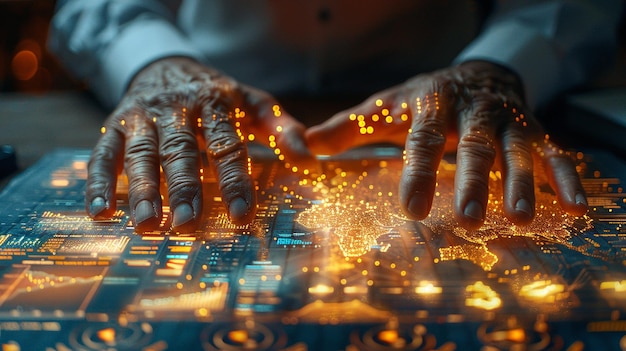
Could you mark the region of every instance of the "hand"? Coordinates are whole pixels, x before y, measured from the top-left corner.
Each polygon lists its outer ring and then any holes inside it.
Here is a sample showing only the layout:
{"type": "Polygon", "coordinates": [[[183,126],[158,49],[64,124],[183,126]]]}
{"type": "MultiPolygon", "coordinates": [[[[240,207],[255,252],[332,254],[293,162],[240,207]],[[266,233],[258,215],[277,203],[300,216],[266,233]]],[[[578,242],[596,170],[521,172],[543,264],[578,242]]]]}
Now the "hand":
{"type": "Polygon", "coordinates": [[[168,189],[173,230],[182,232],[194,230],[202,213],[202,194],[199,149],[205,149],[217,176],[222,199],[232,222],[240,225],[254,220],[256,205],[254,184],[248,172],[248,158],[245,140],[254,138],[272,146],[287,160],[300,160],[300,164],[312,164],[316,161],[303,143],[304,127],[283,111],[274,99],[266,93],[241,85],[229,78],[188,58],[166,58],[147,66],[135,77],[120,104],[105,122],[102,135],[91,155],[86,193],[86,205],[89,215],[95,218],[112,216],[116,209],[115,191],[117,175],[125,168],[129,182],[129,203],[135,228],[139,232],[157,229],[162,218],[162,204],[159,189],[160,166],[162,167],[168,189]]]}
{"type": "Polygon", "coordinates": [[[412,78],[405,83],[374,95],[358,106],[337,114],[323,124],[310,128],[306,133],[307,144],[312,151],[322,154],[334,154],[366,143],[389,142],[405,145],[406,158],[399,189],[401,205],[408,216],[420,220],[427,216],[432,205],[438,166],[455,127],[458,134],[457,153],[454,210],[459,224],[468,229],[477,229],[484,221],[488,197],[488,177],[497,155],[501,164],[504,186],[504,213],[514,223],[519,225],[528,224],[534,218],[534,201],[533,158],[541,160],[562,207],[571,214],[582,215],[588,210],[584,192],[572,160],[550,141],[540,125],[524,103],[521,84],[517,76],[502,67],[487,62],[475,61],[412,78]]]}

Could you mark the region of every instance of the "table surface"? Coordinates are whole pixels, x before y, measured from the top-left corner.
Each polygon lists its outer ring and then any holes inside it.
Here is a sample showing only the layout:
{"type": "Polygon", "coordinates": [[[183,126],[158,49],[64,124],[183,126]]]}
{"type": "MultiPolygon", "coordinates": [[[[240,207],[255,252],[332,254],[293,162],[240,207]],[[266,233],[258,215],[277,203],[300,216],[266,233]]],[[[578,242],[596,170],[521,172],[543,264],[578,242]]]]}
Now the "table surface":
{"type": "MultiPolygon", "coordinates": [[[[271,350],[288,349],[330,350],[349,349],[389,349],[394,339],[405,342],[408,349],[459,349],[537,349],[548,341],[552,349],[623,350],[626,307],[623,290],[625,280],[623,243],[626,199],[623,189],[624,163],[610,157],[592,157],[603,169],[589,162],[584,183],[593,207],[590,215],[595,224],[559,214],[553,193],[539,192],[538,220],[525,229],[513,228],[496,208],[489,209],[489,225],[472,234],[456,229],[451,214],[453,168],[441,166],[435,216],[422,223],[400,221],[398,202],[393,196],[400,176],[401,152],[383,166],[376,155],[390,156],[389,151],[325,161],[325,173],[343,169],[340,182],[334,176],[325,182],[330,194],[345,194],[336,202],[322,203],[310,183],[306,186],[272,157],[264,163],[256,158],[251,168],[264,193],[255,226],[232,226],[225,218],[220,196],[205,197],[203,221],[197,232],[179,235],[171,232],[169,211],[159,231],[137,235],[131,225],[125,185],[118,188],[118,212],[112,220],[86,221],[83,200],[88,152],[49,153],[57,147],[92,147],[106,114],[83,95],[71,93],[40,96],[4,96],[0,101],[0,142],[14,144],[22,169],[47,153],[39,164],[18,175],[0,196],[0,344],[23,349],[149,349],[225,349],[224,345],[272,344],[271,350]],[[579,231],[572,238],[567,228],[579,231]]],[[[215,177],[204,177],[203,188],[210,194],[219,194],[215,177]]],[[[499,182],[494,179],[489,187],[497,189],[499,182]]]]}

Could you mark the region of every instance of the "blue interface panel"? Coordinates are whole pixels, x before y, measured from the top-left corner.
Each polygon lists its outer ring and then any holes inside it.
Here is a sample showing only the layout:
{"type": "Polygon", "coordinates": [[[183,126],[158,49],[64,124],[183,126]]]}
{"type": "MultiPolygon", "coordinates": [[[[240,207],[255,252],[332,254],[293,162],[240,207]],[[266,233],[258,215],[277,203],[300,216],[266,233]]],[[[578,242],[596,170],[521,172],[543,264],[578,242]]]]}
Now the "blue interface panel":
{"type": "Polygon", "coordinates": [[[323,175],[315,178],[299,176],[262,150],[253,149],[251,172],[258,185],[258,214],[252,225],[236,226],[228,221],[210,168],[203,170],[205,201],[203,222],[195,233],[171,233],[168,207],[159,231],[137,234],[129,220],[126,183],[122,174],[118,186],[118,211],[112,219],[93,221],[85,215],[83,198],[89,151],[64,149],[53,152],[14,179],[0,195],[0,344],[3,350],[300,350],[568,350],[626,350],[626,194],[621,176],[626,176],[626,165],[602,153],[575,154],[592,210],[581,219],[562,213],[550,188],[537,177],[537,219],[527,227],[514,227],[501,212],[501,173],[492,171],[488,218],[481,230],[470,232],[455,226],[451,206],[455,163],[443,161],[439,171],[439,183],[431,215],[419,223],[403,217],[397,199],[402,151],[384,147],[357,150],[339,157],[321,160],[323,175]]]}

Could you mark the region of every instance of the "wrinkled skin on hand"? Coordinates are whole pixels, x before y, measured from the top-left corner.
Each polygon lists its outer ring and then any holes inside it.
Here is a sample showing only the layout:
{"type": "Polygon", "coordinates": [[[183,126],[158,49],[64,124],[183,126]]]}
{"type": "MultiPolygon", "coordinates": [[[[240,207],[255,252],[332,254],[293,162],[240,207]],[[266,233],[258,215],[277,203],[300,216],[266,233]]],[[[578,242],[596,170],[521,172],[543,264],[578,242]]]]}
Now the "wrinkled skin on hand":
{"type": "Polygon", "coordinates": [[[120,104],[106,120],[103,134],[94,149],[89,164],[89,173],[86,191],[86,205],[88,213],[94,218],[106,218],[112,216],[116,209],[115,191],[117,176],[124,168],[128,176],[131,216],[138,232],[158,229],[162,215],[162,203],[159,184],[161,166],[165,178],[172,215],[172,230],[182,232],[194,230],[202,213],[202,189],[200,175],[200,150],[205,149],[217,175],[222,198],[232,222],[239,224],[248,223],[254,219],[256,207],[255,188],[248,171],[248,159],[246,146],[239,134],[234,116],[237,111],[245,111],[246,117],[238,120],[239,128],[255,134],[259,141],[266,142],[279,125],[282,129],[275,141],[287,160],[298,160],[304,165],[316,162],[303,142],[304,126],[283,111],[280,120],[273,113],[278,103],[268,94],[239,84],[230,78],[187,58],[165,58],[149,65],[135,77],[120,104]]]}
{"type": "Polygon", "coordinates": [[[310,128],[306,133],[307,144],[315,153],[332,154],[369,143],[390,142],[405,146],[406,158],[399,191],[401,206],[408,216],[415,219],[425,219],[431,208],[436,184],[437,168],[445,150],[451,148],[457,149],[457,168],[455,178],[454,210],[459,224],[468,229],[476,229],[483,224],[487,207],[489,173],[497,160],[503,176],[504,212],[513,223],[520,225],[528,224],[533,219],[535,202],[533,178],[533,159],[543,163],[551,186],[556,192],[562,208],[574,215],[583,215],[587,210],[585,195],[572,160],[549,140],[537,120],[525,105],[520,81],[511,71],[487,62],[475,61],[414,77],[405,83],[376,94],[357,106],[339,113],[320,125],[310,128]]]}

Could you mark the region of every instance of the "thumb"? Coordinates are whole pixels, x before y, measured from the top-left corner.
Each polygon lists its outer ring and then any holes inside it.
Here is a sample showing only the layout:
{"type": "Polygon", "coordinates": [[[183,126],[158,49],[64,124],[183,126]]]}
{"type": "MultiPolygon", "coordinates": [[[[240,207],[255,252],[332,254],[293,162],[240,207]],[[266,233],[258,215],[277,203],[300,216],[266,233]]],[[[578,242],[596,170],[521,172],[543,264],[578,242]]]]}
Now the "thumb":
{"type": "Polygon", "coordinates": [[[321,155],[332,155],[340,153],[356,145],[356,138],[359,133],[360,128],[356,119],[356,114],[345,111],[336,114],[332,117],[321,124],[308,128],[304,135],[307,144],[309,148],[314,154],[321,155]],[[353,115],[351,120],[350,115],[353,115]]]}
{"type": "Polygon", "coordinates": [[[371,97],[356,107],[338,113],[322,124],[309,128],[305,134],[307,144],[314,153],[329,155],[337,154],[352,148],[369,144],[385,142],[400,145],[404,145],[405,140],[409,126],[408,122],[409,118],[408,111],[405,104],[396,102],[398,98],[394,89],[371,97]]]}

